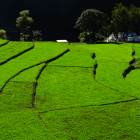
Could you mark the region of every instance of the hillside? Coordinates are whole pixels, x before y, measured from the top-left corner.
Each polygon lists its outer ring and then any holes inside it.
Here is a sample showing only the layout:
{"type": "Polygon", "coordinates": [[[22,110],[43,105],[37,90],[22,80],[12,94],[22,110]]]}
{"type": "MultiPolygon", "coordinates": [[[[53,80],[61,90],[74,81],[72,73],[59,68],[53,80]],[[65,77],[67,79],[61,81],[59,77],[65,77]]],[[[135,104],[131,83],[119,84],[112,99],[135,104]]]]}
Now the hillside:
{"type": "Polygon", "coordinates": [[[0,140],[11,139],[28,139],[55,140],[59,139],[64,140],[104,139],[137,139],[140,137],[139,128],[139,124],[140,120],[139,116],[140,94],[139,95],[140,88],[139,87],[140,83],[139,79],[140,67],[139,63],[140,57],[140,45],[136,42],[133,47],[132,43],[114,44],[97,44],[75,43],[69,43],[46,42],[24,42],[0,40],[0,80],[1,78],[0,87],[0,140]]]}

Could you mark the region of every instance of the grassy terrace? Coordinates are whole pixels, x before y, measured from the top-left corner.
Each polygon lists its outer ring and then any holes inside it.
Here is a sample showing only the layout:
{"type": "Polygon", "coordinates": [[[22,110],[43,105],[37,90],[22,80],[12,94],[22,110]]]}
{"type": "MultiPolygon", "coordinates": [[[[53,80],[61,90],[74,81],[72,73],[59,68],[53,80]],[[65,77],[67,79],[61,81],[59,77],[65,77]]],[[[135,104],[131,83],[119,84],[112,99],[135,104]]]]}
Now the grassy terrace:
{"type": "Polygon", "coordinates": [[[2,39],[0,38],[1,45],[2,44],[7,42],[7,40],[3,39],[2,39]]]}
{"type": "MultiPolygon", "coordinates": [[[[140,45],[137,43],[133,45],[132,43],[125,43],[120,45],[116,44],[97,44],[75,43],[69,43],[46,42],[34,42],[34,48],[28,51],[0,66],[0,80],[1,78],[0,88],[4,87],[0,93],[0,140],[10,139],[9,140],[15,139],[56,140],[89,140],[96,139],[94,140],[111,139],[111,140],[126,139],[131,140],[140,138],[140,129],[139,125],[140,121],[139,114],[140,116],[140,111],[139,107],[140,103],[139,99],[140,97],[139,79],[140,69],[133,70],[123,79],[122,73],[129,67],[129,63],[133,58],[140,59],[140,45]],[[59,55],[69,48],[69,51],[53,61],[46,64],[45,63],[41,63],[59,55]],[[34,102],[35,108],[32,107],[33,94],[35,90],[34,102]],[[93,73],[95,63],[97,63],[96,73],[93,73]],[[136,51],[132,58],[132,47],[136,51]],[[92,58],[94,52],[96,57],[92,58]],[[34,86],[37,81],[37,87],[34,86]]],[[[19,42],[11,41],[0,48],[0,62],[1,62],[10,57],[33,46],[33,42],[19,42]]],[[[139,65],[139,61],[136,61],[133,65],[138,68],[139,65]]],[[[0,44],[5,43],[4,40],[0,40],[0,44]]]]}
{"type": "Polygon", "coordinates": [[[2,62],[11,57],[29,48],[32,46],[32,43],[28,42],[30,43],[24,42],[21,44],[18,42],[9,42],[7,45],[3,46],[0,47],[0,62],[2,62]]]}
{"type": "MultiPolygon", "coordinates": [[[[45,61],[46,61],[58,55],[67,49],[66,47],[59,45],[55,43],[48,43],[48,45],[45,45],[43,42],[40,46],[40,43],[35,43],[35,48],[25,53],[3,65],[0,66],[0,70],[2,74],[0,77],[2,79],[0,83],[0,88],[2,88],[2,87],[6,81],[7,80],[16,74],[20,71],[24,69],[39,63],[45,61]],[[50,47],[51,46],[53,47],[50,47]]],[[[30,43],[30,44],[32,43],[28,42],[26,43],[30,43]]],[[[21,45],[23,43],[22,41],[21,45]]],[[[30,48],[32,46],[31,44],[30,48]]],[[[25,48],[27,48],[26,45],[25,48]]],[[[20,45],[19,46],[20,48],[20,45]]]]}

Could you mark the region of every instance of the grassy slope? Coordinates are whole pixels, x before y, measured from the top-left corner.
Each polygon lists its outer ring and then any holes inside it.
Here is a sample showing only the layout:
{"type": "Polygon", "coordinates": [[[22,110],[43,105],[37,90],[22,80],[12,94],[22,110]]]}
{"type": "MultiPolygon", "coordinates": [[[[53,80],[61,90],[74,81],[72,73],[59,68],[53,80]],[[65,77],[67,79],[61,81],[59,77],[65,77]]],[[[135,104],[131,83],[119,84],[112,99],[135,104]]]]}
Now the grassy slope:
{"type": "Polygon", "coordinates": [[[22,82],[35,82],[35,80],[39,72],[39,70],[46,64],[42,63],[44,64],[40,64],[39,66],[36,66],[22,72],[18,75],[9,81],[22,82]]]}
{"type": "MultiPolygon", "coordinates": [[[[93,78],[93,68],[85,68],[49,66],[50,65],[76,66],[76,65],[83,66],[93,66],[95,60],[91,59],[91,54],[95,51],[97,58],[96,56],[97,63],[102,64],[108,60],[113,60],[114,62],[109,65],[116,66],[115,64],[114,58],[119,63],[118,61],[123,61],[123,67],[125,67],[131,59],[132,48],[124,47],[120,48],[110,45],[109,49],[105,49],[99,45],[98,48],[88,45],[89,46],[82,45],[76,46],[61,44],[60,48],[68,46],[72,52],[69,52],[57,60],[48,64],[48,65],[42,73],[37,87],[36,102],[37,111],[32,109],[31,110],[29,102],[32,97],[28,94],[32,92],[32,83],[35,76],[40,67],[38,66],[24,72],[10,81],[21,81],[21,83],[15,82],[9,82],[5,88],[3,94],[0,95],[1,102],[3,106],[0,111],[1,112],[0,117],[0,136],[2,140],[13,138],[16,139],[46,139],[50,140],[55,139],[80,139],[78,140],[87,139],[87,140],[94,139],[126,139],[130,140],[139,138],[139,121],[140,123],[139,114],[139,100],[131,102],[110,105],[98,106],[89,106],[58,110],[50,111],[41,114],[42,119],[46,125],[44,125],[37,115],[39,110],[44,110],[55,109],[72,106],[89,105],[98,105],[102,103],[122,100],[133,99],[128,95],[124,95],[118,92],[105,87],[95,82],[93,78]],[[119,52],[119,48],[123,54],[114,53],[115,51],[119,52]],[[10,106],[6,106],[7,98],[9,98],[8,105],[10,106]],[[85,57],[83,62],[80,57],[85,57]],[[27,74],[32,75],[27,79],[27,74]],[[7,113],[3,111],[5,106],[7,113]],[[109,54],[107,50],[111,50],[109,54]],[[75,52],[79,52],[77,56],[75,52]],[[72,56],[74,58],[67,59],[72,56]],[[73,61],[75,57],[77,61],[73,61]],[[89,63],[85,63],[87,59],[89,63]],[[107,54],[105,57],[105,51],[107,54]],[[26,96],[29,99],[25,99],[26,96]],[[17,111],[12,113],[11,111],[17,111]]],[[[26,57],[22,57],[21,59],[13,61],[12,66],[17,62],[23,67],[27,65],[35,64],[42,59],[43,55],[35,55],[39,57],[31,57],[28,53],[26,57]],[[26,60],[28,63],[25,64],[26,60]]],[[[54,51],[61,51],[58,49],[56,50],[52,48],[53,52],[48,52],[48,56],[52,56],[54,51]]],[[[98,66],[96,70],[100,70],[98,66]]],[[[5,72],[3,68],[3,73],[5,72]]],[[[39,49],[36,52],[38,53],[39,49]]]]}
{"type": "Polygon", "coordinates": [[[138,88],[139,90],[140,88],[140,82],[139,78],[140,74],[140,69],[134,69],[136,70],[132,70],[126,77],[125,80],[131,83],[133,86],[138,88]]]}
{"type": "MultiPolygon", "coordinates": [[[[46,139],[45,136],[50,140],[54,139],[51,133],[50,135],[49,132],[44,126],[40,119],[39,120],[37,115],[33,115],[32,111],[29,112],[28,109],[29,107],[31,110],[31,104],[33,89],[33,82],[35,82],[35,79],[39,71],[44,64],[40,64],[42,65],[36,66],[21,73],[17,76],[14,78],[6,85],[4,89],[0,95],[0,107],[1,105],[0,112],[2,113],[0,117],[4,121],[0,121],[1,127],[6,129],[4,129],[0,131],[0,135],[1,139],[9,139],[14,137],[22,139],[26,138],[31,139],[35,138],[38,136],[39,139],[46,139]],[[9,122],[11,126],[16,123],[16,124],[12,130],[10,126],[9,127],[9,122]],[[30,117],[29,122],[25,118],[29,117],[29,115],[33,117],[30,117]],[[18,123],[16,122],[20,120],[23,120],[23,122],[18,123]],[[23,133],[24,129],[27,132],[23,133]],[[11,112],[15,112],[10,115],[11,112]],[[17,113],[21,115],[17,116],[17,113]],[[7,131],[9,133],[4,133],[7,131]],[[17,127],[20,126],[20,129],[17,127]],[[24,121],[25,119],[26,121],[25,123],[24,121]],[[22,111],[21,113],[19,112],[22,111]],[[30,135],[27,134],[29,133],[30,135]]],[[[61,53],[67,49],[68,48],[59,45],[59,46],[53,45],[55,46],[48,46],[48,50],[45,44],[40,46],[38,43],[35,43],[35,49],[37,50],[33,51],[27,52],[27,54],[23,56],[23,55],[18,57],[18,58],[12,60],[5,64],[0,67],[1,68],[1,72],[3,72],[3,75],[1,75],[3,81],[1,81],[1,85],[9,78],[15,74],[20,70],[37,63],[40,62],[45,61],[61,53]],[[30,60],[32,59],[33,60],[27,62],[28,57],[30,57],[30,60]],[[7,67],[11,67],[8,70],[7,67]],[[18,62],[18,66],[17,68],[17,64],[18,62]]]]}
{"type": "Polygon", "coordinates": [[[114,62],[116,61],[110,62],[109,63],[105,60],[100,60],[102,61],[97,61],[98,64],[96,77],[94,78],[98,79],[96,80],[103,84],[118,90],[126,93],[133,96],[138,98],[140,97],[139,90],[138,90],[130,85],[130,84],[123,79],[122,74],[124,71],[129,65],[126,63],[114,62]]]}
{"type": "Polygon", "coordinates": [[[89,106],[73,108],[60,110],[50,111],[41,114],[41,116],[43,120],[46,124],[49,130],[57,136],[59,136],[59,139],[62,140],[64,139],[69,140],[75,139],[76,140],[107,140],[123,140],[121,139],[130,140],[135,140],[139,139],[140,135],[140,128],[139,126],[140,122],[139,115],[140,117],[139,101],[135,101],[131,102],[116,104],[100,106],[89,106]]]}
{"type": "MultiPolygon", "coordinates": [[[[139,87],[140,85],[140,81],[138,77],[139,77],[140,73],[140,69],[134,69],[136,70],[132,70],[126,77],[125,80],[127,81],[135,87],[139,89],[140,89],[139,87]]],[[[140,59],[140,47],[138,44],[134,44],[133,50],[134,48],[135,51],[134,58],[136,58],[136,60],[134,64],[132,64],[136,67],[140,67],[140,60],[138,62],[137,59],[140,59]]]]}
{"type": "Polygon", "coordinates": [[[1,47],[0,48],[0,62],[2,62],[11,57],[29,48],[33,46],[33,43],[30,42],[26,43],[28,42],[23,42],[22,44],[18,42],[13,42],[15,43],[11,42],[7,42],[9,43],[1,47]]]}
{"type": "Polygon", "coordinates": [[[136,45],[135,44],[133,48],[135,51],[135,55],[133,56],[137,59],[140,59],[140,46],[136,45]]]}
{"type": "Polygon", "coordinates": [[[5,112],[18,111],[22,109],[30,108],[32,107],[31,105],[33,90],[33,82],[37,81],[36,80],[37,74],[38,74],[40,69],[45,65],[43,64],[40,65],[35,67],[34,67],[23,72],[18,75],[14,78],[10,80],[10,81],[5,87],[0,95],[0,103],[1,109],[0,107],[0,112],[5,112]]]}
{"type": "MultiPolygon", "coordinates": [[[[131,127],[132,123],[127,123],[128,119],[124,119],[129,116],[127,114],[128,109],[124,111],[124,114],[120,115],[120,112],[125,105],[121,103],[117,105],[108,106],[103,106],[102,108],[96,107],[86,107],[89,105],[99,105],[105,103],[112,103],[116,101],[120,101],[132,99],[128,94],[123,94],[119,92],[112,90],[97,83],[95,81],[93,78],[92,68],[80,68],[49,66],[49,65],[82,66],[93,66],[88,59],[94,62],[96,61],[90,58],[91,52],[95,52],[97,57],[95,58],[101,67],[97,67],[97,74],[102,77],[111,78],[111,80],[117,81],[117,89],[124,91],[123,88],[126,87],[125,91],[128,93],[127,86],[129,87],[130,85],[122,79],[122,74],[125,69],[129,66],[128,63],[132,58],[131,55],[132,51],[131,47],[111,45],[102,51],[103,47],[98,45],[98,47],[96,48],[92,46],[79,46],[77,50],[71,46],[70,47],[71,52],[68,53],[59,59],[55,61],[48,64],[48,65],[42,73],[41,77],[39,79],[39,83],[37,88],[36,101],[36,106],[37,110],[45,111],[46,110],[54,110],[46,113],[42,113],[41,115],[44,121],[53,133],[61,139],[104,139],[102,138],[111,139],[116,139],[126,137],[124,138],[131,139],[138,137],[138,133],[131,130],[136,130],[138,127],[137,123],[131,127]],[[84,61],[81,61],[81,54],[87,50],[86,57],[83,57],[84,61]],[[77,108],[63,109],[67,107],[77,107],[80,106],[87,106],[85,107],[77,108]],[[117,116],[120,120],[119,123],[116,119],[117,116]],[[121,132],[116,133],[121,127],[121,132]],[[75,56],[75,52],[80,55],[75,56]],[[121,88],[118,87],[125,83],[121,88]],[[105,70],[108,73],[104,74],[105,70]],[[62,110],[57,111],[57,109],[62,109],[62,110]],[[121,60],[124,62],[120,64],[121,60]],[[117,108],[115,111],[113,107],[117,108]],[[101,59],[107,59],[105,60],[99,60],[101,59]],[[85,61],[88,60],[88,63],[85,61]],[[98,71],[101,70],[101,73],[98,71]],[[134,136],[135,133],[137,136],[134,136]],[[118,65],[122,65],[118,67],[118,65]],[[114,61],[107,61],[112,60],[114,61]],[[121,51],[121,53],[118,52],[121,51]],[[127,133],[124,132],[127,131],[127,133]]],[[[133,112],[132,107],[130,110],[133,122],[136,122],[137,116],[133,112]]],[[[106,79],[106,83],[112,87],[113,85],[111,81],[106,79]]],[[[133,95],[133,90],[132,92],[128,92],[133,95]]],[[[114,86],[115,89],[115,83],[114,86]]],[[[137,94],[138,97],[138,91],[137,94]]]]}
{"type": "Polygon", "coordinates": [[[7,41],[8,40],[4,40],[0,38],[0,45],[6,43],[7,41]]]}
{"type": "Polygon", "coordinates": [[[58,55],[67,49],[65,46],[63,46],[55,44],[51,45],[53,43],[47,44],[49,45],[43,44],[35,43],[35,45],[34,49],[33,49],[29,51],[24,54],[23,54],[15,59],[13,59],[7,63],[3,65],[0,66],[0,72],[4,74],[2,75],[0,75],[0,79],[2,79],[0,83],[0,89],[3,86],[6,81],[7,80],[13,76],[21,70],[29,67],[36,64],[50,59],[58,55]]]}
{"type": "Polygon", "coordinates": [[[117,101],[128,100],[133,98],[128,95],[123,95],[118,92],[105,87],[97,83],[93,78],[93,68],[87,68],[65,67],[49,66],[45,68],[45,69],[42,73],[40,79],[39,77],[38,84],[35,99],[35,104],[37,109],[42,111],[49,110],[65,108],[69,107],[73,107],[89,105],[97,105],[107,103],[111,103],[117,101]]]}
{"type": "Polygon", "coordinates": [[[32,140],[38,140],[36,139],[42,140],[46,140],[47,137],[47,140],[55,140],[55,138],[44,125],[41,120],[38,119],[38,113],[32,109],[27,109],[27,107],[25,111],[24,109],[22,110],[17,112],[7,113],[0,113],[0,139],[3,140],[7,139],[10,140],[18,140],[16,139],[25,140],[25,139],[32,140]]]}

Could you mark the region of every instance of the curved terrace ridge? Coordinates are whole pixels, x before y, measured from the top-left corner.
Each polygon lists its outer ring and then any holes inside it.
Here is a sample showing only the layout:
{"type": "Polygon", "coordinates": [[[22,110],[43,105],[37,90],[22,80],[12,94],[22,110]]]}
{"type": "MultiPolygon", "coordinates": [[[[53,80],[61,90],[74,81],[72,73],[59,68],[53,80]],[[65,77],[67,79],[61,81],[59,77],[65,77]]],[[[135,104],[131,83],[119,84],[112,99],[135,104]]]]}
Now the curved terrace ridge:
{"type": "Polygon", "coordinates": [[[6,63],[12,59],[13,59],[31,50],[34,48],[34,44],[33,42],[33,46],[15,55],[14,55],[6,60],[0,63],[0,65],[2,65],[6,63]]]}
{"type": "MultiPolygon", "coordinates": [[[[72,108],[84,107],[93,106],[100,106],[107,105],[116,104],[120,103],[133,101],[138,100],[140,99],[130,95],[129,96],[133,97],[134,99],[129,100],[121,101],[110,103],[105,104],[93,105],[78,106],[74,106],[63,108],[57,109],[49,110],[38,112],[39,114],[38,115],[41,120],[41,122],[42,120],[45,125],[45,122],[43,121],[40,115],[40,113],[44,113],[50,111],[60,110],[72,108]]],[[[97,81],[95,77],[96,73],[96,70],[98,66],[97,61],[96,61],[93,67],[93,76],[96,82],[99,83],[99,84],[111,89],[117,91],[121,93],[129,95],[127,93],[123,92],[118,90],[105,85],[97,81]]],[[[96,57],[95,53],[92,53],[94,54],[90,57],[93,59],[96,57]]],[[[56,66],[55,64],[54,66],[56,66]]]]}
{"type": "Polygon", "coordinates": [[[10,80],[22,72],[26,70],[39,65],[43,63],[48,63],[53,61],[65,54],[66,52],[70,51],[68,48],[67,50],[55,57],[50,59],[36,64],[26,68],[20,71],[16,74],[7,80],[1,89],[0,92],[1,93],[3,89],[10,80]]]}
{"type": "Polygon", "coordinates": [[[0,44],[0,47],[5,45],[9,43],[8,42],[11,40],[7,40],[7,42],[2,44],[0,44]]]}
{"type": "Polygon", "coordinates": [[[45,62],[45,64],[41,69],[38,74],[36,78],[36,83],[35,81],[33,90],[32,99],[32,106],[35,110],[35,98],[36,92],[36,88],[38,84],[38,82],[37,81],[40,76],[42,72],[45,68],[47,64],[48,63],[53,61],[57,59],[62,56],[69,51],[70,51],[68,48],[67,50],[55,57],[45,62]]]}

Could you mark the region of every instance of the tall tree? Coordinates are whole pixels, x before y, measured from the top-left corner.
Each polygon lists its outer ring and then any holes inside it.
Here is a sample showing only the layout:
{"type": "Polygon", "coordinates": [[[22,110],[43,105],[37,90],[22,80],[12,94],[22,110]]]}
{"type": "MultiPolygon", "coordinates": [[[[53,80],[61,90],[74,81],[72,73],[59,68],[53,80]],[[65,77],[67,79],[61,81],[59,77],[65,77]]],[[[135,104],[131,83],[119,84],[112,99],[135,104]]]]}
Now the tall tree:
{"type": "Polygon", "coordinates": [[[28,33],[30,26],[27,25],[31,24],[34,20],[30,17],[28,17],[29,11],[30,10],[25,10],[20,12],[21,17],[17,18],[16,23],[17,21],[16,27],[21,28],[19,29],[23,32],[19,35],[23,35],[25,41],[25,38],[27,41],[28,36],[30,36],[28,33]]]}
{"type": "Polygon", "coordinates": [[[114,22],[115,26],[115,35],[118,35],[118,32],[124,32],[128,33],[130,32],[134,32],[138,34],[140,34],[140,25],[139,27],[140,19],[140,8],[136,8],[135,5],[134,7],[132,3],[130,6],[130,10],[129,8],[122,5],[122,3],[118,4],[116,4],[113,11],[110,13],[112,13],[111,18],[114,22]]]}
{"type": "Polygon", "coordinates": [[[96,38],[100,37],[101,36],[106,36],[108,33],[107,29],[109,29],[109,27],[110,21],[108,16],[102,12],[98,11],[100,10],[92,9],[88,9],[84,11],[83,11],[81,15],[78,19],[75,26],[73,27],[80,30],[82,31],[80,32],[84,32],[86,37],[87,32],[88,33],[90,33],[90,35],[92,43],[93,43],[98,40],[96,38]]]}
{"type": "Polygon", "coordinates": [[[112,13],[111,18],[113,20],[115,27],[115,35],[118,35],[118,32],[128,32],[129,24],[129,11],[128,7],[123,6],[121,2],[120,4],[116,4],[113,11],[110,13],[112,13]]]}
{"type": "Polygon", "coordinates": [[[134,32],[138,34],[140,33],[140,25],[139,27],[140,21],[140,8],[138,8],[134,6],[133,5],[133,4],[130,5],[129,16],[129,30],[130,32],[134,32]]]}

